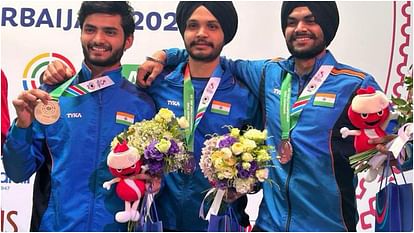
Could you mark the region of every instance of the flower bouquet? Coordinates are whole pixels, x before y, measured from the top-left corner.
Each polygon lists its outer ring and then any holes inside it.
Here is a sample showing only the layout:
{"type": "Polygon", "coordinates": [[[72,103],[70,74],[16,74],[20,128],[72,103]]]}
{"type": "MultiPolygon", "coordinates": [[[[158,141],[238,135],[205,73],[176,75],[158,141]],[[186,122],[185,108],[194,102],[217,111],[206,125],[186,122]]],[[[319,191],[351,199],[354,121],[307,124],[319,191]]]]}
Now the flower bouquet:
{"type": "Polygon", "coordinates": [[[110,146],[114,149],[121,137],[126,138],[128,146],[138,149],[138,154],[142,155],[143,163],[143,170],[147,173],[153,176],[160,176],[166,173],[177,171],[190,172],[193,170],[192,163],[193,158],[191,154],[187,152],[185,142],[185,136],[184,131],[188,126],[188,124],[184,117],[176,118],[173,112],[165,108],[161,108],[152,120],[143,120],[132,125],[124,132],[114,138],[110,146]]]}
{"type": "MultiPolygon", "coordinates": [[[[118,196],[125,201],[126,210],[117,213],[115,218],[119,223],[128,222],[128,231],[133,230],[135,224],[143,214],[137,210],[141,197],[149,195],[146,190],[152,187],[146,187],[143,181],[137,178],[138,173],[145,173],[155,177],[160,177],[166,173],[178,171],[182,171],[188,173],[192,172],[194,168],[194,163],[193,156],[186,150],[184,129],[189,126],[184,117],[180,118],[176,118],[173,112],[162,107],[152,120],[143,120],[132,125],[125,131],[114,138],[111,144],[111,152],[108,157],[107,161],[109,169],[115,178],[109,181],[104,182],[103,187],[109,190],[112,184],[117,183],[116,191],[118,196]]],[[[151,207],[151,203],[141,203],[144,205],[151,207]]]]}
{"type": "MultiPolygon", "coordinates": [[[[267,138],[267,130],[261,131],[250,127],[242,133],[239,129],[228,126],[230,132],[224,135],[214,135],[209,139],[205,141],[202,149],[202,153],[199,164],[204,175],[213,187],[206,195],[205,199],[210,195],[215,193],[214,200],[206,217],[209,221],[211,215],[217,215],[220,208],[222,199],[227,190],[235,189],[238,194],[246,194],[252,191],[259,182],[263,182],[268,179],[268,168],[270,165],[271,156],[269,154],[270,147],[264,144],[267,138]]],[[[204,216],[204,200],[200,210],[200,216],[204,216]]]]}

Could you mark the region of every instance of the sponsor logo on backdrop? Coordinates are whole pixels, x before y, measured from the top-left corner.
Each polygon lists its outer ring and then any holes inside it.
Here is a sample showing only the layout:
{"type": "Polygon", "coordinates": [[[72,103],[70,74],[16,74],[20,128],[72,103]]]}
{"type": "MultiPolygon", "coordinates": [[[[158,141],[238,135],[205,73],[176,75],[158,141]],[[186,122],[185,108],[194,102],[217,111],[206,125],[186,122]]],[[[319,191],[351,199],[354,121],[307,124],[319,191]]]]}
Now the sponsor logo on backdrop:
{"type": "MultiPolygon", "coordinates": [[[[8,7],[2,7],[1,27],[38,27],[61,28],[66,31],[79,28],[79,23],[77,20],[77,13],[78,9],[75,10],[71,9],[62,9],[36,8],[24,7],[20,8],[8,7]]],[[[135,27],[136,30],[144,30],[155,31],[159,30],[166,31],[177,31],[176,21],[174,12],[162,12],[152,11],[148,12],[134,11],[135,27]]]]}
{"type": "Polygon", "coordinates": [[[14,210],[5,210],[1,209],[1,232],[9,231],[18,232],[19,230],[17,224],[14,219],[18,214],[18,211],[14,210]]]}
{"type": "MultiPolygon", "coordinates": [[[[8,190],[9,188],[9,186],[4,185],[6,184],[13,184],[11,183],[15,184],[7,175],[3,170],[0,174],[1,186],[1,190],[8,190]]],[[[30,179],[24,181],[19,183],[20,184],[30,184],[30,179]]]]}
{"type": "Polygon", "coordinates": [[[43,53],[36,56],[28,62],[23,72],[23,79],[22,81],[23,89],[26,90],[38,88],[42,82],[40,79],[41,75],[46,69],[48,64],[52,61],[56,60],[60,60],[68,66],[73,70],[75,70],[75,68],[69,59],[62,55],[57,53],[43,53]]]}
{"type": "Polygon", "coordinates": [[[137,74],[137,70],[139,66],[138,64],[126,64],[122,65],[122,76],[132,83],[135,83],[136,81],[137,74]]]}

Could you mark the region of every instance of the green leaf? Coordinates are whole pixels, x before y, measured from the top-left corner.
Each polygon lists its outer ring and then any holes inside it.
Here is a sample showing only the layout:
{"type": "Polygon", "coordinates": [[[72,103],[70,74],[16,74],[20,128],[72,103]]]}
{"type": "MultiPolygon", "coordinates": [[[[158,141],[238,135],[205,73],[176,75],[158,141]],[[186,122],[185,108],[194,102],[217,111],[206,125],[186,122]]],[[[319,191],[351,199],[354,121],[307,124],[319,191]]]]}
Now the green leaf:
{"type": "Polygon", "coordinates": [[[367,163],[368,164],[364,164],[359,167],[356,169],[355,168],[354,174],[360,173],[360,172],[364,171],[370,167],[371,166],[367,163]]]}
{"type": "Polygon", "coordinates": [[[400,106],[402,105],[406,105],[407,103],[408,102],[403,99],[399,98],[395,98],[391,97],[393,98],[391,99],[393,103],[400,106]]]}
{"type": "Polygon", "coordinates": [[[408,105],[403,105],[405,106],[401,106],[399,109],[399,110],[403,111],[407,114],[411,112],[409,111],[412,111],[412,106],[408,105]]]}

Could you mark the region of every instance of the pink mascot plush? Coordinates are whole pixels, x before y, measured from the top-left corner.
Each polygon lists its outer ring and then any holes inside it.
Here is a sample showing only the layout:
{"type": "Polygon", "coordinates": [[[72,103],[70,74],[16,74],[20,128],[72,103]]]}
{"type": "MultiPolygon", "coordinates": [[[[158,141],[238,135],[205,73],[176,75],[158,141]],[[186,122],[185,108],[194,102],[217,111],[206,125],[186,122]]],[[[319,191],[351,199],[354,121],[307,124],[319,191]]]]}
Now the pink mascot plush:
{"type": "Polygon", "coordinates": [[[116,177],[110,181],[104,182],[103,187],[109,190],[112,184],[117,183],[116,191],[119,198],[125,201],[125,210],[117,213],[116,214],[115,218],[117,222],[124,223],[130,221],[137,221],[139,218],[138,206],[141,198],[144,194],[146,189],[145,184],[142,180],[134,179],[132,176],[140,173],[142,162],[136,148],[129,147],[124,139],[122,144],[118,143],[114,149],[108,156],[107,160],[107,164],[111,173],[116,177]]]}
{"type": "Polygon", "coordinates": [[[351,105],[348,110],[348,116],[351,122],[358,130],[350,130],[345,127],[340,129],[343,139],[350,135],[355,135],[354,144],[356,152],[359,153],[374,148],[375,144],[369,144],[368,141],[371,138],[377,138],[385,136],[386,134],[384,130],[390,113],[389,108],[389,102],[384,93],[376,90],[370,86],[365,89],[361,88],[357,90],[357,94],[353,99],[351,105]]]}

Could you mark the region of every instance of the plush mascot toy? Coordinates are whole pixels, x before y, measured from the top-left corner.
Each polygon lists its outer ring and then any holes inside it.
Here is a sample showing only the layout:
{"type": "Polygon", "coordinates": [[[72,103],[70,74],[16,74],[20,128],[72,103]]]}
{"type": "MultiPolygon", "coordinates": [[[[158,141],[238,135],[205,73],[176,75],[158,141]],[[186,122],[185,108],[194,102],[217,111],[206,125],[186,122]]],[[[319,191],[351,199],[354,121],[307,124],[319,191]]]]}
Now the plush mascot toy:
{"type": "Polygon", "coordinates": [[[137,210],[141,198],[144,194],[146,189],[144,181],[132,178],[132,176],[140,173],[142,162],[139,157],[141,157],[136,149],[132,147],[128,147],[126,140],[125,139],[121,144],[119,142],[114,149],[108,156],[107,160],[107,164],[111,173],[116,177],[110,181],[104,182],[103,187],[109,190],[112,184],[117,183],[116,191],[119,198],[125,201],[125,210],[117,213],[115,217],[116,221],[122,223],[128,222],[129,220],[136,221],[140,218],[139,213],[137,210]]]}
{"type": "Polygon", "coordinates": [[[386,134],[384,130],[390,113],[389,108],[389,102],[384,93],[376,90],[370,86],[365,89],[361,88],[357,90],[357,94],[353,99],[348,111],[348,116],[351,122],[358,130],[350,130],[344,126],[340,131],[343,138],[345,138],[350,135],[355,136],[354,141],[354,146],[357,153],[359,153],[373,148],[377,145],[367,143],[370,138],[377,138],[385,136],[386,134]]]}

